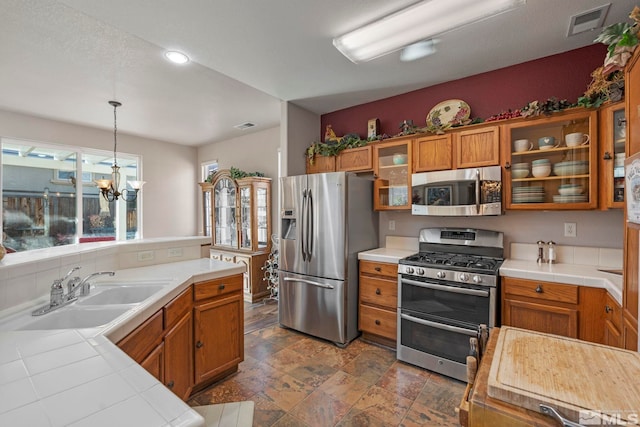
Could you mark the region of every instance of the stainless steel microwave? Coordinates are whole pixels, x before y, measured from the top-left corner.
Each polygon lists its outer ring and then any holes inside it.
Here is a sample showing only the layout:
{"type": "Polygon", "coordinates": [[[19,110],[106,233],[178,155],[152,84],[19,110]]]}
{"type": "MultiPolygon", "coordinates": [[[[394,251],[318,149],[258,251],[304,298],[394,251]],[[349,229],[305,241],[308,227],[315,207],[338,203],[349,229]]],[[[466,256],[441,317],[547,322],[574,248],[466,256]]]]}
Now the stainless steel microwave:
{"type": "Polygon", "coordinates": [[[462,169],[418,173],[412,174],[412,215],[447,216],[469,216],[502,215],[502,190],[501,169],[500,165],[487,167],[462,169]]]}

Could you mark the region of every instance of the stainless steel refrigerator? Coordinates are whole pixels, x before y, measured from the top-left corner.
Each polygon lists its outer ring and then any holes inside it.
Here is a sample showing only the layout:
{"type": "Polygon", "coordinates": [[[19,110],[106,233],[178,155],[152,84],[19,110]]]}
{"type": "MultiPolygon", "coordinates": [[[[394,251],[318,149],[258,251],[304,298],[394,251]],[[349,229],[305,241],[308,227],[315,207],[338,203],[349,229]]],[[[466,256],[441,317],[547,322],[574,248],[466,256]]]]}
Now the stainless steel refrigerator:
{"type": "Polygon", "coordinates": [[[352,173],[337,172],[280,178],[280,189],[279,292],[279,324],[333,342],[342,347],[358,336],[358,252],[378,247],[378,215],[373,210],[373,188],[371,179],[362,178],[352,173]]]}

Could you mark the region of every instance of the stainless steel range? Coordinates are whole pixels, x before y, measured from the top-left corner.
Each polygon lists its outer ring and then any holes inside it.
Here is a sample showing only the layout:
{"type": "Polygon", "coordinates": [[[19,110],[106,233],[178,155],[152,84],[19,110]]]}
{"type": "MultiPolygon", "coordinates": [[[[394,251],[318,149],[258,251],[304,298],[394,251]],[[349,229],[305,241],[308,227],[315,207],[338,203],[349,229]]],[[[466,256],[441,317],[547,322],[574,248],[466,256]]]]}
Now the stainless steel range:
{"type": "Polygon", "coordinates": [[[503,233],[487,230],[452,228],[429,228],[420,230],[419,243],[419,253],[400,260],[398,268],[398,322],[397,359],[464,381],[466,380],[466,357],[469,353],[469,338],[478,334],[479,324],[485,324],[491,327],[498,325],[499,269],[503,261],[503,233]]]}

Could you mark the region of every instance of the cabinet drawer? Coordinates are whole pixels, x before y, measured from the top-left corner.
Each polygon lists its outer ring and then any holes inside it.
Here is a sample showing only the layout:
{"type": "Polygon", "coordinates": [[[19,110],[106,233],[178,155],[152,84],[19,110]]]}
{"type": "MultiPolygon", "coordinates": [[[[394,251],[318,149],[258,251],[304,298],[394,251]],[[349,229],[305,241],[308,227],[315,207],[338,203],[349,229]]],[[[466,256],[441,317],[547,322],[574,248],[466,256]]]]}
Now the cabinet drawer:
{"type": "Polygon", "coordinates": [[[360,329],[365,332],[384,337],[392,340],[396,340],[397,330],[397,316],[396,311],[390,311],[376,308],[360,304],[360,329]]]}
{"type": "Polygon", "coordinates": [[[360,294],[361,302],[382,306],[391,310],[395,310],[397,306],[397,281],[393,281],[389,280],[363,276],[360,280],[360,294]]]}
{"type": "Polygon", "coordinates": [[[159,310],[141,325],[120,341],[116,345],[138,363],[140,363],[149,355],[152,350],[159,345],[163,337],[163,310],[159,310]]]}
{"type": "Polygon", "coordinates": [[[550,301],[577,304],[578,302],[578,286],[574,285],[559,284],[541,281],[505,278],[503,285],[505,294],[521,296],[550,301]]]}
{"type": "Polygon", "coordinates": [[[190,285],[189,288],[184,291],[170,302],[164,307],[164,321],[165,329],[168,329],[172,327],[174,323],[184,316],[192,307],[193,295],[192,287],[190,285]]]}
{"type": "Polygon", "coordinates": [[[360,273],[385,276],[395,279],[397,279],[398,265],[394,264],[374,262],[361,260],[359,265],[360,267],[360,273]]]}
{"type": "Polygon", "coordinates": [[[243,287],[243,276],[240,274],[237,275],[195,283],[194,286],[194,299],[196,301],[214,297],[238,291],[242,291],[243,287]]]}

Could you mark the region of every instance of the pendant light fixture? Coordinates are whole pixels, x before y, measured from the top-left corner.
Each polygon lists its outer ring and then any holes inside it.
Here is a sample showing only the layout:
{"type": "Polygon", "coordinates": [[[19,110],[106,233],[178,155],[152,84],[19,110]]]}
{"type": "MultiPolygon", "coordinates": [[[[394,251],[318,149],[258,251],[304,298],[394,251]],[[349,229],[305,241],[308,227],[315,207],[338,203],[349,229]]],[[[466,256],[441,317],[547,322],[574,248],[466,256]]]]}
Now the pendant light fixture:
{"type": "Polygon", "coordinates": [[[126,181],[133,191],[126,188],[121,191],[119,190],[120,184],[120,174],[116,156],[117,152],[117,116],[116,111],[122,104],[117,101],[111,101],[107,102],[114,108],[114,162],[112,168],[111,179],[104,179],[94,180],[101,192],[103,197],[110,202],[118,199],[121,197],[127,202],[136,200],[138,192],[144,184],[144,181],[126,181]]]}

